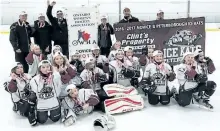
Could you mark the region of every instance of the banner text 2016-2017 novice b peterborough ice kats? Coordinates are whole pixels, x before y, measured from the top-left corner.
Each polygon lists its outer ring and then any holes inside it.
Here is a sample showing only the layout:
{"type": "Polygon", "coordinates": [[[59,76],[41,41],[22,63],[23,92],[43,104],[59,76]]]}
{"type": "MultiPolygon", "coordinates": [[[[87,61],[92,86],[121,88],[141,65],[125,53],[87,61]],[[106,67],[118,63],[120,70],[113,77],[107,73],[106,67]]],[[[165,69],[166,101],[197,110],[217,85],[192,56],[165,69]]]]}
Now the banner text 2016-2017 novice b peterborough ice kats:
{"type": "Polygon", "coordinates": [[[84,60],[91,54],[91,48],[95,45],[97,44],[97,38],[98,30],[97,30],[99,19],[99,12],[97,7],[76,7],[72,8],[67,8],[67,21],[68,25],[69,45],[69,51],[71,56],[73,52],[77,52],[81,55],[81,59],[84,60]]]}
{"type": "Polygon", "coordinates": [[[182,59],[183,54],[186,52],[192,52],[199,48],[203,49],[205,51],[205,17],[198,17],[196,18],[186,18],[176,19],[160,20],[140,22],[130,23],[120,23],[114,24],[115,34],[117,40],[121,41],[123,47],[128,46],[132,46],[135,50],[135,55],[138,56],[141,54],[141,49],[147,45],[149,48],[153,48],[157,50],[163,50],[165,61],[171,65],[175,65],[179,63],[182,59]]]}

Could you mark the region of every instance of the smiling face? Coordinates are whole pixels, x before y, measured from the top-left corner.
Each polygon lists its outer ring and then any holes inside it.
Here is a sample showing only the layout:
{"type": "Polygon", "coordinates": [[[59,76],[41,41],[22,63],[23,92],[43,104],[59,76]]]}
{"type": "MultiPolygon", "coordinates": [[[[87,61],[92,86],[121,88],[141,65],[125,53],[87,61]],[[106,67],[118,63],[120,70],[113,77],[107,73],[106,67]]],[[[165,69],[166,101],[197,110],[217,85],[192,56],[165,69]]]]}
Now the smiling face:
{"type": "Polygon", "coordinates": [[[121,51],[120,51],[116,53],[116,58],[120,60],[122,60],[124,57],[124,53],[121,51]]]}
{"type": "Polygon", "coordinates": [[[59,55],[55,57],[54,60],[55,64],[59,66],[63,65],[64,63],[64,58],[60,55],[59,55]]]}
{"type": "Polygon", "coordinates": [[[69,92],[69,96],[72,98],[76,98],[78,96],[78,92],[77,88],[75,88],[71,89],[71,91],[69,92]]]}
{"type": "Polygon", "coordinates": [[[133,55],[133,51],[131,50],[127,50],[129,51],[126,51],[125,55],[128,57],[132,57],[133,55]]]}
{"type": "Polygon", "coordinates": [[[114,49],[117,50],[121,48],[121,42],[117,41],[114,45],[114,49]]]}
{"type": "Polygon", "coordinates": [[[41,50],[39,46],[36,46],[34,49],[34,53],[37,54],[41,54],[41,50]]]}
{"type": "Polygon", "coordinates": [[[187,55],[186,55],[184,59],[185,63],[185,64],[192,65],[194,62],[194,58],[193,54],[189,54],[187,55]]]}
{"type": "Polygon", "coordinates": [[[23,66],[20,64],[18,64],[15,70],[15,73],[19,75],[23,74],[24,73],[23,66]]]}
{"type": "Polygon", "coordinates": [[[45,16],[41,16],[39,17],[38,18],[39,22],[43,22],[41,23],[45,22],[45,16]]]}
{"type": "Polygon", "coordinates": [[[148,49],[148,57],[153,57],[153,55],[154,49],[148,49]]]}
{"type": "Polygon", "coordinates": [[[156,54],[158,55],[154,56],[154,60],[157,62],[163,62],[163,54],[156,54]]]}

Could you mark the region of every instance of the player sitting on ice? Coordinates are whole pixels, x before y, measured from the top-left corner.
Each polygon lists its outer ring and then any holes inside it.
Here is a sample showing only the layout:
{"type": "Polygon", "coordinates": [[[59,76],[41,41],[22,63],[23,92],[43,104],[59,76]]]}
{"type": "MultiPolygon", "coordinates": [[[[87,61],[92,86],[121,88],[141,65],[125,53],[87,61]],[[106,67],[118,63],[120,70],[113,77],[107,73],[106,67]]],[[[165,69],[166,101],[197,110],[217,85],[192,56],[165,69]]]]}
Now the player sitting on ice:
{"type": "Polygon", "coordinates": [[[29,119],[30,124],[32,125],[36,125],[36,122],[43,124],[48,120],[48,116],[53,122],[57,122],[61,117],[61,109],[58,98],[59,95],[61,90],[61,85],[62,85],[60,76],[58,72],[53,72],[52,66],[48,60],[44,60],[40,62],[38,66],[39,72],[39,74],[34,77],[30,82],[30,85],[32,90],[35,94],[36,100],[34,101],[32,100],[33,103],[36,102],[36,111],[34,110],[31,112],[30,113],[32,119],[29,119]]]}
{"type": "Polygon", "coordinates": [[[154,49],[150,48],[147,48],[147,46],[144,48],[142,48],[142,54],[139,59],[139,61],[142,71],[144,72],[145,69],[147,65],[153,62],[154,60],[153,59],[153,55],[154,49]]]}
{"type": "Polygon", "coordinates": [[[124,55],[124,51],[120,49],[116,51],[115,58],[116,60],[111,61],[110,63],[110,67],[113,72],[113,83],[116,83],[122,85],[126,87],[131,86],[131,79],[135,77],[136,75],[136,73],[133,67],[131,62],[129,60],[125,59],[124,55]]]}
{"type": "Polygon", "coordinates": [[[11,94],[12,102],[14,103],[13,110],[14,111],[20,113],[20,115],[25,116],[27,117],[28,115],[29,106],[28,101],[28,97],[30,94],[30,90],[29,83],[31,79],[31,76],[27,74],[24,73],[22,64],[17,62],[12,66],[11,73],[9,80],[5,83],[5,87],[6,91],[7,91],[11,94]]]}
{"type": "Polygon", "coordinates": [[[117,41],[112,45],[111,50],[111,51],[108,57],[109,61],[111,61],[115,60],[115,54],[117,50],[121,48],[121,42],[120,41],[117,41]]]}
{"type": "Polygon", "coordinates": [[[214,81],[208,81],[208,79],[207,75],[212,73],[216,70],[215,69],[214,65],[211,59],[207,57],[204,57],[203,51],[199,50],[198,49],[195,53],[195,59],[194,57],[194,53],[189,52],[183,55],[183,63],[179,65],[177,65],[174,69],[176,73],[178,82],[179,82],[180,86],[179,88],[173,89],[175,93],[174,96],[179,105],[184,107],[191,104],[192,98],[201,106],[205,108],[212,109],[213,109],[213,106],[209,103],[209,99],[213,94],[215,92],[216,84],[214,81]]]}
{"type": "Polygon", "coordinates": [[[49,60],[52,65],[53,63],[52,64],[53,61],[53,55],[57,52],[62,52],[62,48],[58,45],[54,45],[52,48],[51,54],[48,54],[47,56],[47,60],[49,60]]]}
{"type": "MultiPolygon", "coordinates": [[[[108,82],[108,74],[106,73],[101,69],[95,66],[95,59],[93,57],[89,57],[91,58],[86,59],[85,64],[85,69],[83,71],[80,76],[81,77],[83,81],[82,86],[82,88],[89,89],[93,89],[98,95],[101,101],[103,101],[107,98],[108,98],[105,94],[105,92],[103,95],[103,91],[101,85],[101,84],[106,82],[107,80],[108,82]]],[[[100,103],[100,104],[96,106],[96,109],[101,110],[103,111],[103,107],[104,106],[100,105],[104,103],[100,103]]]]}
{"type": "Polygon", "coordinates": [[[75,52],[74,51],[70,57],[70,64],[76,67],[78,75],[79,74],[84,70],[84,69],[82,61],[81,62],[79,53],[75,52]]]}
{"type": "Polygon", "coordinates": [[[65,126],[69,126],[75,123],[78,115],[87,114],[91,113],[96,105],[99,103],[99,99],[96,93],[91,89],[80,89],[78,90],[74,84],[71,84],[67,86],[66,90],[65,90],[68,95],[66,96],[62,102],[62,112],[61,110],[62,116],[62,122],[63,122],[65,126]]]}
{"type": "Polygon", "coordinates": [[[41,51],[39,46],[35,44],[32,44],[30,48],[31,48],[31,51],[29,53],[26,58],[26,62],[28,63],[29,67],[28,74],[32,76],[33,77],[38,74],[38,65],[40,62],[40,61],[44,59],[44,57],[41,51]]]}
{"type": "Polygon", "coordinates": [[[148,94],[148,102],[152,105],[156,105],[160,102],[162,105],[166,105],[170,103],[170,92],[169,88],[172,84],[171,83],[175,78],[175,74],[173,73],[171,68],[170,65],[164,62],[163,55],[162,51],[158,50],[155,50],[153,54],[154,63],[148,64],[145,70],[142,81],[141,81],[140,85],[142,85],[143,91],[148,94]]]}
{"type": "Polygon", "coordinates": [[[132,64],[132,66],[134,70],[136,75],[134,76],[136,77],[131,78],[131,85],[137,87],[138,87],[138,79],[140,76],[140,66],[138,58],[134,56],[133,48],[129,46],[126,46],[124,49],[125,56],[125,60],[127,60],[131,62],[132,64]]]}
{"type": "MultiPolygon", "coordinates": [[[[62,83],[60,98],[62,99],[63,97],[67,95],[65,91],[65,89],[67,86],[67,85],[72,83],[73,78],[77,75],[75,67],[71,66],[67,58],[60,52],[56,52],[53,56],[53,67],[54,71],[58,72],[60,74],[62,83]]],[[[81,85],[81,83],[78,84],[81,85]]]]}
{"type": "Polygon", "coordinates": [[[95,61],[95,66],[101,69],[106,73],[109,73],[109,62],[107,58],[105,57],[107,56],[101,55],[100,54],[100,48],[96,45],[94,46],[93,46],[91,50],[92,50],[92,56],[94,57],[95,61]]]}

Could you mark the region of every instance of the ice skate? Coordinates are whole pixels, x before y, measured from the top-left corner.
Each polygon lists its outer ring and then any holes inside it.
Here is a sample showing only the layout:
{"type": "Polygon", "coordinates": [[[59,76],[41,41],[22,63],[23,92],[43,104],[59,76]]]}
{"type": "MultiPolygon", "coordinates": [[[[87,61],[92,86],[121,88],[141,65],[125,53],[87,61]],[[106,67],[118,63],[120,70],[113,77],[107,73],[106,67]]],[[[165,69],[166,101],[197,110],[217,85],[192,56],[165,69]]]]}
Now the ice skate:
{"type": "Polygon", "coordinates": [[[193,99],[197,102],[200,108],[203,108],[211,111],[215,108],[209,103],[209,100],[204,98],[200,98],[199,96],[195,95],[193,95],[193,99]]]}

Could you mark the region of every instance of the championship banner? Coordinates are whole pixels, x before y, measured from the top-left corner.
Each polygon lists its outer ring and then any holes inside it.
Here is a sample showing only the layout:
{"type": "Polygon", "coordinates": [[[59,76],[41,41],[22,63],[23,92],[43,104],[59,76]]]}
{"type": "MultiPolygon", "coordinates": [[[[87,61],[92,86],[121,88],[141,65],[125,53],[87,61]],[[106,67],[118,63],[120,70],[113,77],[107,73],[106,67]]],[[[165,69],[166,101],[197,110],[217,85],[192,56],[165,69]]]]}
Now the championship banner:
{"type": "Polygon", "coordinates": [[[91,53],[91,48],[96,44],[97,44],[98,27],[99,17],[99,12],[97,6],[95,7],[88,7],[68,8],[67,11],[67,17],[66,15],[68,27],[69,41],[69,52],[71,56],[74,52],[78,52],[80,55],[82,60],[85,60],[91,53]]]}
{"type": "Polygon", "coordinates": [[[122,45],[122,48],[127,46],[131,46],[134,48],[135,54],[137,57],[141,55],[141,51],[143,47],[153,48],[156,50],[162,50],[164,53],[164,57],[167,63],[171,65],[175,65],[180,63],[182,59],[183,54],[186,52],[193,52],[197,49],[200,48],[205,51],[205,17],[198,17],[196,18],[184,18],[178,19],[160,20],[140,22],[130,23],[120,23],[114,24],[115,34],[117,40],[121,41],[122,45]]]}

